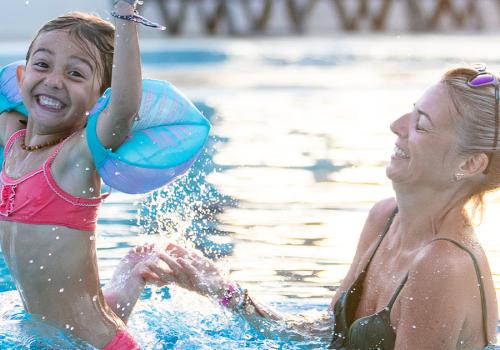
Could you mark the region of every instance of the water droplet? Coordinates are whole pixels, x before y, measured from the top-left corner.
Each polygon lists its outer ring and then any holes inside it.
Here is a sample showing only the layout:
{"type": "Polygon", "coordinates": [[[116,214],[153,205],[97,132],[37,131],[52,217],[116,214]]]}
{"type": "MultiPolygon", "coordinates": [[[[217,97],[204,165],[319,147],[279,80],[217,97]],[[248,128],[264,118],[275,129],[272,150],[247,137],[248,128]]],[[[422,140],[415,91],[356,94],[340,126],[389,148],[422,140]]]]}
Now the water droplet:
{"type": "Polygon", "coordinates": [[[413,297],[409,297],[409,300],[412,301],[413,301],[414,298],[413,297]]]}
{"type": "Polygon", "coordinates": [[[83,281],[81,277],[79,280],[79,282],[82,282],[83,281]]]}
{"type": "Polygon", "coordinates": [[[89,192],[93,193],[95,191],[93,187],[90,187],[89,190],[89,192]]]}
{"type": "Polygon", "coordinates": [[[61,238],[58,236],[56,236],[56,240],[59,240],[61,238]]]}
{"type": "Polygon", "coordinates": [[[49,251],[48,256],[52,256],[52,252],[51,254],[49,251]]]}
{"type": "Polygon", "coordinates": [[[33,264],[34,262],[33,258],[32,260],[31,258],[29,261],[30,264],[33,264]]]}
{"type": "Polygon", "coordinates": [[[74,327],[71,327],[70,330],[73,331],[74,329],[74,327]]]}
{"type": "Polygon", "coordinates": [[[95,236],[93,235],[89,237],[89,240],[93,241],[94,239],[95,241],[95,236]]]}
{"type": "Polygon", "coordinates": [[[86,167],[85,170],[88,171],[91,169],[88,167],[86,167]]]}
{"type": "Polygon", "coordinates": [[[27,5],[29,5],[29,0],[26,0],[25,3],[27,5]]]}
{"type": "Polygon", "coordinates": [[[52,227],[52,231],[56,231],[58,228],[59,227],[52,227]]]}
{"type": "Polygon", "coordinates": [[[59,293],[63,293],[64,292],[64,288],[60,288],[62,289],[59,289],[59,293]]]}
{"type": "Polygon", "coordinates": [[[120,172],[117,171],[113,174],[116,175],[118,176],[119,174],[120,176],[120,172]]]}
{"type": "Polygon", "coordinates": [[[79,167],[81,165],[78,163],[76,163],[76,167],[79,167]]]}
{"type": "Polygon", "coordinates": [[[43,270],[44,268],[43,264],[41,267],[40,265],[40,270],[43,270]]]}
{"type": "Polygon", "coordinates": [[[116,136],[116,133],[112,133],[112,136],[116,136]]]}
{"type": "Polygon", "coordinates": [[[47,318],[44,316],[42,316],[41,319],[44,320],[47,318]]]}
{"type": "Polygon", "coordinates": [[[95,296],[92,297],[92,301],[96,302],[98,298],[96,294],[95,296]]]}
{"type": "Polygon", "coordinates": [[[117,303],[116,306],[117,309],[119,309],[121,305],[117,303]]]}
{"type": "Polygon", "coordinates": [[[50,281],[53,279],[49,278],[47,280],[48,282],[52,282],[50,281]]]}
{"type": "Polygon", "coordinates": [[[84,115],[89,116],[90,113],[88,111],[84,113],[86,114],[84,115]]]}
{"type": "Polygon", "coordinates": [[[82,194],[86,194],[86,191],[84,190],[83,189],[82,194]]]}
{"type": "Polygon", "coordinates": [[[66,329],[69,329],[70,327],[69,323],[68,325],[67,323],[65,326],[66,329]]]}
{"type": "Polygon", "coordinates": [[[415,329],[416,329],[416,325],[412,325],[412,328],[415,329]]]}

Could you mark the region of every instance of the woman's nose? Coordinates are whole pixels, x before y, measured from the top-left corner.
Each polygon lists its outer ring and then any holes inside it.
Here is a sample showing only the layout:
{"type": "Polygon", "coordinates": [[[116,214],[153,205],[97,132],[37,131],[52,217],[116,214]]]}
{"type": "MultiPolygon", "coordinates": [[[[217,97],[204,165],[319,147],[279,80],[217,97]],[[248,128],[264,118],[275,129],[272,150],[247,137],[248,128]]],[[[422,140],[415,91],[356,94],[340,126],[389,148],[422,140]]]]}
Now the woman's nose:
{"type": "Polygon", "coordinates": [[[390,128],[392,132],[401,137],[406,137],[408,133],[409,119],[410,114],[404,114],[404,115],[395,120],[390,124],[390,128]]]}

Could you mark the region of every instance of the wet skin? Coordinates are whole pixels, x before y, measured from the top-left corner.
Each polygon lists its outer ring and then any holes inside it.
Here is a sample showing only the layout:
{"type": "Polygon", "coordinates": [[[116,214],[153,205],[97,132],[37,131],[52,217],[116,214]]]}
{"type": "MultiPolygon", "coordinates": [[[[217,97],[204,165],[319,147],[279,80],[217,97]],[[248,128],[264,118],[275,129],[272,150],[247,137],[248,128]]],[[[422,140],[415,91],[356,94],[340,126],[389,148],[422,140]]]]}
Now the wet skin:
{"type": "MultiPolygon", "coordinates": [[[[118,329],[125,328],[125,324],[105,302],[99,283],[94,232],[73,229],[61,226],[28,224],[11,221],[0,221],[0,238],[2,250],[26,310],[54,323],[95,346],[101,348],[112,340],[118,329]]],[[[98,197],[100,192],[100,181],[87,145],[85,136],[86,114],[98,100],[101,81],[96,65],[87,51],[80,46],[64,31],[56,30],[40,34],[33,45],[32,54],[20,77],[20,87],[24,102],[30,112],[25,139],[26,145],[38,145],[63,137],[69,137],[52,163],[51,172],[58,185],[65,191],[77,197],[98,197]]],[[[40,167],[57,146],[48,147],[36,152],[22,150],[19,138],[13,145],[7,157],[3,171],[12,179],[18,179],[40,167]]],[[[110,112],[104,112],[100,117],[106,127],[98,126],[98,135],[108,135],[108,139],[101,137],[101,142],[110,147],[119,146],[122,140],[112,135],[109,125],[130,124],[135,112],[126,113],[121,108],[114,108],[114,115],[110,112]]],[[[24,127],[18,120],[24,118],[15,112],[7,112],[0,117],[0,143],[4,146],[12,133],[24,127]]],[[[140,81],[140,68],[138,62],[138,48],[134,47],[136,54],[125,55],[115,49],[115,62],[120,62],[119,76],[122,70],[131,71],[139,69],[128,75],[140,81]],[[133,60],[134,67],[130,68],[128,60],[133,60]]],[[[123,40],[137,34],[135,29],[127,24],[120,28],[123,40]]],[[[129,95],[123,92],[121,78],[116,78],[117,96],[127,99],[129,95]]],[[[131,89],[134,96],[127,100],[137,101],[137,91],[131,89]]],[[[129,132],[125,126],[119,130],[125,135],[129,132]]],[[[95,47],[91,46],[95,57],[99,57],[95,47]]],[[[128,48],[134,46],[130,42],[128,48]]]]}
{"type": "MultiPolygon", "coordinates": [[[[26,224],[8,221],[0,221],[0,235],[2,250],[26,309],[29,313],[36,314],[98,347],[102,347],[110,341],[118,329],[126,327],[121,319],[112,312],[105,302],[100,287],[97,264],[94,232],[71,229],[63,226],[26,224]]],[[[75,89],[65,95],[74,97],[63,97],[75,82],[63,76],[55,68],[47,72],[36,72],[37,80],[30,76],[28,67],[25,87],[29,84],[31,93],[25,93],[35,111],[29,118],[26,142],[31,135],[32,144],[38,144],[55,135],[71,135],[74,131],[66,125],[79,126],[84,119],[85,111],[90,103],[95,103],[95,97],[82,108],[74,105],[80,105],[85,94],[99,95],[93,89],[95,82],[76,83],[85,86],[75,93],[75,89]],[[50,111],[39,105],[36,97],[31,97],[40,91],[51,96],[62,96],[68,105],[61,111],[50,111]]],[[[76,131],[67,141],[52,163],[51,172],[56,181],[63,190],[77,197],[94,197],[99,195],[100,181],[86,146],[84,130],[76,131]]],[[[16,140],[7,158],[4,170],[10,178],[17,179],[37,169],[58,146],[49,147],[38,152],[27,152],[21,149],[20,140],[16,140]]],[[[2,117],[7,125],[7,131],[2,140],[3,145],[12,132],[20,128],[20,116],[15,113],[6,113],[2,117]]],[[[68,46],[70,56],[84,55],[77,46],[68,46]]],[[[60,52],[42,39],[44,47],[49,46],[55,52],[60,52]]],[[[48,33],[48,37],[55,37],[65,35],[60,33],[48,33]]],[[[55,59],[47,59],[48,64],[54,64],[55,59]]]]}

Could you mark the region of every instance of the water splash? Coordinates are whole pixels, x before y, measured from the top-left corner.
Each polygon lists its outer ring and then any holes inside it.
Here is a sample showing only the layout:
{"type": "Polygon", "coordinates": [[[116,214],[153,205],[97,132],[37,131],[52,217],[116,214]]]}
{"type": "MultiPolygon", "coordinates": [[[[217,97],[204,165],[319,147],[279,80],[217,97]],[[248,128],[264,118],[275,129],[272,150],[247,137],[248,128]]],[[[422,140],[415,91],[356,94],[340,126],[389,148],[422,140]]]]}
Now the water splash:
{"type": "MultiPolygon", "coordinates": [[[[207,256],[214,258],[219,258],[231,254],[233,246],[227,232],[220,230],[215,216],[222,212],[226,206],[235,206],[235,201],[219,192],[215,187],[206,181],[206,177],[218,169],[213,161],[216,145],[222,141],[212,136],[205,149],[187,174],[173,183],[147,196],[140,206],[137,222],[144,234],[158,234],[160,238],[177,242],[186,246],[194,247],[200,250],[207,256]]],[[[198,107],[209,120],[214,116],[215,110],[206,105],[198,103],[198,107]]]]}

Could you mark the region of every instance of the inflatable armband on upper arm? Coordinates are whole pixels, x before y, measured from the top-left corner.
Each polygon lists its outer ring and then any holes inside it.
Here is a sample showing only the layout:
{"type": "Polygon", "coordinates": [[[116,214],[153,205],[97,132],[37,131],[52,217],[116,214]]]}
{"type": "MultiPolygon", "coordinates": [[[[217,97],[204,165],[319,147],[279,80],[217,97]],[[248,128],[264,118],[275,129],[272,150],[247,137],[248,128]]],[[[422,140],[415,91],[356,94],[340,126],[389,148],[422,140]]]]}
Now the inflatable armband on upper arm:
{"type": "MultiPolygon", "coordinates": [[[[87,141],[98,172],[105,183],[111,187],[126,193],[145,193],[165,185],[184,173],[197,158],[208,138],[210,123],[192,103],[169,82],[144,78],[141,103],[138,118],[134,120],[130,134],[119,148],[113,152],[102,145],[97,137],[96,128],[99,115],[107,108],[111,95],[111,89],[108,89],[98,101],[90,113],[87,126],[87,141]]],[[[4,67],[0,72],[0,113],[15,110],[27,116],[28,114],[20,95],[16,75],[16,67],[24,64],[23,60],[4,67]]],[[[3,158],[3,146],[0,151],[3,158]]]]}
{"type": "Polygon", "coordinates": [[[119,148],[114,152],[106,148],[99,142],[96,132],[97,120],[100,113],[107,108],[112,93],[111,88],[107,90],[99,100],[90,115],[87,127],[87,141],[97,169],[104,182],[114,188],[127,193],[144,193],[162,186],[184,173],[195,160],[201,151],[208,137],[210,126],[208,121],[195,106],[172,85],[165,81],[144,79],[143,83],[141,104],[138,116],[133,123],[131,133],[119,148]]]}

